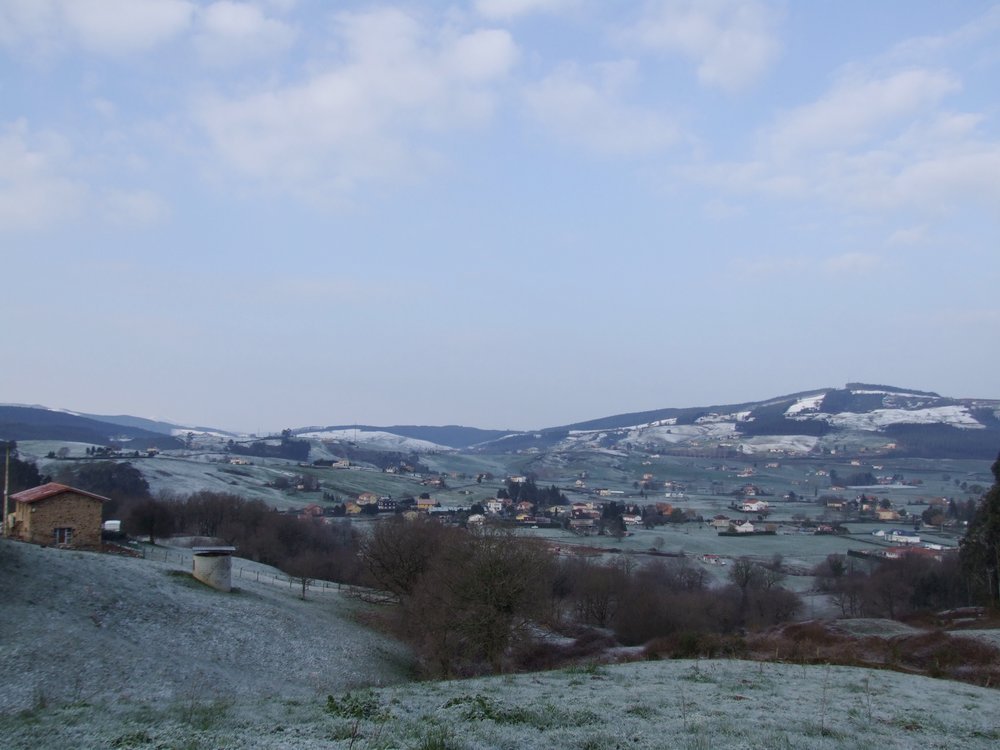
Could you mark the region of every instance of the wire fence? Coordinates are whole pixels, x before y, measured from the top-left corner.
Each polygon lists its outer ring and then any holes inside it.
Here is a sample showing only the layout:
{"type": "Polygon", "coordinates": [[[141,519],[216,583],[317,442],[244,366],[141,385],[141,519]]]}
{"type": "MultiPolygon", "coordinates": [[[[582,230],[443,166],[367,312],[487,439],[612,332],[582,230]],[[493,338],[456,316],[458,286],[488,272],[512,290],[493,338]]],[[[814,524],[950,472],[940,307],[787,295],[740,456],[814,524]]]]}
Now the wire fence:
{"type": "MultiPolygon", "coordinates": [[[[302,590],[302,579],[268,571],[255,570],[234,565],[231,570],[233,580],[245,580],[302,590]]],[[[144,559],[168,563],[177,563],[183,565],[190,565],[192,556],[176,550],[142,547],[141,551],[144,559]]],[[[358,587],[318,579],[306,578],[306,588],[310,593],[334,591],[356,596],[362,596],[358,587]]]]}

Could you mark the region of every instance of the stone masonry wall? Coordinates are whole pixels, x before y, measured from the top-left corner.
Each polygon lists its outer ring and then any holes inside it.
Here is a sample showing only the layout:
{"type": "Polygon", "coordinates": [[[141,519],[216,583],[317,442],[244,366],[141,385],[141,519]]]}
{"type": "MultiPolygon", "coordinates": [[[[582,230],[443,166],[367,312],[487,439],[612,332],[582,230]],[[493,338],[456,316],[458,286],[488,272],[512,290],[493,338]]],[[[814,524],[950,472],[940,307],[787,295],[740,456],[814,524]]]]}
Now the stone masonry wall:
{"type": "Polygon", "coordinates": [[[32,503],[18,503],[17,518],[24,523],[19,532],[24,539],[33,543],[50,545],[54,543],[53,529],[64,527],[73,528],[71,547],[98,547],[101,543],[101,501],[73,493],[63,493],[32,503]]]}

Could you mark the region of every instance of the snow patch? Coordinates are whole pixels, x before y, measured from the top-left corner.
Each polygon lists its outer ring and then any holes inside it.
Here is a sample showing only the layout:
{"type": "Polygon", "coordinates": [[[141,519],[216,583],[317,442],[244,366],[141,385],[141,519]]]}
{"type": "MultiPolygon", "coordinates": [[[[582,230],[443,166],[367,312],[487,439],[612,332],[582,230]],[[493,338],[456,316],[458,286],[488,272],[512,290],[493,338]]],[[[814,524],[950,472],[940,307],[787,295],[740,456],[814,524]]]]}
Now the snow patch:
{"type": "Polygon", "coordinates": [[[420,451],[449,451],[453,449],[429,441],[406,437],[383,431],[369,431],[349,429],[341,430],[326,430],[300,433],[295,437],[328,441],[352,442],[397,450],[420,451]]]}
{"type": "Polygon", "coordinates": [[[780,436],[759,436],[746,439],[740,442],[744,453],[756,455],[777,452],[782,452],[788,454],[808,454],[819,444],[819,438],[815,436],[799,435],[784,435],[780,436]]]}
{"type": "Polygon", "coordinates": [[[986,429],[969,412],[966,406],[954,405],[911,410],[903,409],[880,409],[865,413],[842,412],[838,414],[816,413],[802,413],[791,418],[801,420],[819,420],[828,422],[831,426],[849,429],[876,431],[893,424],[944,424],[964,429],[986,429]]]}
{"type": "Polygon", "coordinates": [[[902,396],[916,398],[927,398],[927,394],[920,394],[903,391],[875,390],[851,390],[851,395],[881,395],[902,396]]]}
{"type": "Polygon", "coordinates": [[[726,414],[721,414],[713,413],[700,417],[695,420],[695,424],[708,424],[728,422],[739,422],[746,421],[751,412],[748,410],[726,414]]]}
{"type": "Polygon", "coordinates": [[[784,414],[787,416],[791,416],[805,412],[818,412],[821,404],[826,395],[825,393],[818,394],[801,398],[789,407],[784,414]]]}

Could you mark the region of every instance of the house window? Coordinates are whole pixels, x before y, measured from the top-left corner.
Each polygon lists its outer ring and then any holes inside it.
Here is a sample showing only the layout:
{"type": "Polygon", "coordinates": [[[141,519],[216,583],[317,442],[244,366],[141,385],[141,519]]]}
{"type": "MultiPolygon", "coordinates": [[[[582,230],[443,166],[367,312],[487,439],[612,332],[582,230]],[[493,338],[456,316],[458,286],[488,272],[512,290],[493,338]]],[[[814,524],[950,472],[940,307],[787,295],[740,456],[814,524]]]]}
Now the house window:
{"type": "Polygon", "coordinates": [[[56,545],[70,545],[72,541],[73,528],[53,528],[54,541],[56,545]]]}

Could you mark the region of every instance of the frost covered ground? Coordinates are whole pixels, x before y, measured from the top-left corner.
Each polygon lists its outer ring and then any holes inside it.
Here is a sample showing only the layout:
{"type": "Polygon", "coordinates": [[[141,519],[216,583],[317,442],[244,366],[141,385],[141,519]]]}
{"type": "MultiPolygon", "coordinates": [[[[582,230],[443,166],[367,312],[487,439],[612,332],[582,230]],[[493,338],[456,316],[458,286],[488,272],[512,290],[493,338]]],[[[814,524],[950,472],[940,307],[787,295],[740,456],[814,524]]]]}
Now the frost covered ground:
{"type": "Polygon", "coordinates": [[[331,591],[302,602],[289,588],[237,578],[238,592],[222,595],[184,576],[188,565],[39,548],[0,540],[0,675],[0,746],[7,748],[339,748],[638,748],[994,748],[1000,740],[997,692],[964,684],[867,669],[718,660],[646,662],[611,666],[584,666],[551,672],[438,683],[407,683],[405,650],[350,618],[357,603],[331,591]]]}
{"type": "Polygon", "coordinates": [[[441,683],[417,683],[335,695],[331,706],[324,698],[209,700],[190,698],[150,704],[136,701],[41,708],[0,718],[0,732],[8,748],[67,747],[164,748],[410,748],[500,749],[543,748],[567,749],[660,748],[995,748],[1000,736],[996,691],[895,673],[851,668],[784,665],[718,660],[681,660],[565,670],[545,673],[441,683]]]}
{"type": "Polygon", "coordinates": [[[169,705],[181,700],[231,700],[268,697],[306,699],[359,685],[384,684],[406,679],[407,653],[401,646],[356,624],[351,615],[358,603],[335,592],[316,594],[302,602],[294,588],[234,578],[235,592],[219,593],[191,579],[187,563],[148,560],[44,548],[0,539],[0,676],[0,715],[46,705],[84,702],[98,704],[120,701],[169,705]]]}

